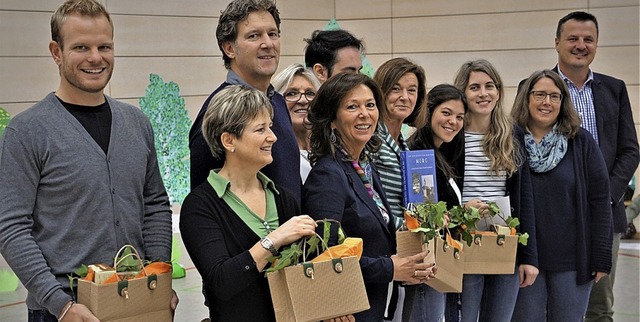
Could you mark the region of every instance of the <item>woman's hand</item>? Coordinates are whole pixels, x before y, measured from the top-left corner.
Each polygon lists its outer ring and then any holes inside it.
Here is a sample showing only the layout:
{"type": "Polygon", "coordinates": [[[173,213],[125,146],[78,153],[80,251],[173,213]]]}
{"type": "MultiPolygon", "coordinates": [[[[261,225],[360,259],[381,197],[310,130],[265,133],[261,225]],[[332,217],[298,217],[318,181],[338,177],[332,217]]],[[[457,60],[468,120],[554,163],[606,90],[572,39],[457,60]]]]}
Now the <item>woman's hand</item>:
{"type": "Polygon", "coordinates": [[[314,219],[307,215],[294,216],[267,236],[273,243],[275,248],[278,249],[283,246],[290,244],[295,241],[296,241],[305,236],[309,236],[314,235],[317,225],[314,219]]]}
{"type": "Polygon", "coordinates": [[[539,273],[539,269],[534,266],[526,264],[521,264],[523,265],[519,265],[518,269],[519,275],[519,284],[520,288],[523,288],[532,285],[535,281],[539,273]]]}
{"type": "Polygon", "coordinates": [[[479,199],[473,199],[469,201],[463,206],[466,208],[474,207],[474,208],[478,209],[480,216],[484,218],[484,217],[488,217],[490,214],[489,210],[489,206],[484,202],[483,202],[479,199]]]}
{"type": "Polygon", "coordinates": [[[355,322],[355,317],[352,315],[348,315],[346,316],[342,316],[334,318],[327,320],[323,320],[326,322],[355,322]]]}
{"type": "Polygon", "coordinates": [[[401,258],[396,255],[390,256],[394,266],[394,273],[393,280],[404,282],[407,284],[417,284],[422,283],[435,276],[436,268],[434,263],[422,263],[429,251],[423,251],[421,253],[411,256],[401,258]]]}
{"type": "Polygon", "coordinates": [[[595,283],[597,283],[604,277],[608,275],[607,273],[603,272],[596,272],[594,279],[595,283]]]}
{"type": "Polygon", "coordinates": [[[94,316],[90,310],[84,305],[78,303],[74,303],[65,315],[61,321],[62,322],[100,322],[98,318],[94,316]]]}

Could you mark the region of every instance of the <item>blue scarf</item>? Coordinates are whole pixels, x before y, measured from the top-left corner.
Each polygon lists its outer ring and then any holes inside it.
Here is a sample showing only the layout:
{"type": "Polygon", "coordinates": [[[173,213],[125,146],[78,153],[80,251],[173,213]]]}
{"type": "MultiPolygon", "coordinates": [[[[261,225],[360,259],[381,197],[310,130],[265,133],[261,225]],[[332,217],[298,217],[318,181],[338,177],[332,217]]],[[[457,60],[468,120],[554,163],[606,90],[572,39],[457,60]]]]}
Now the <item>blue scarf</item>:
{"type": "Polygon", "coordinates": [[[529,158],[530,169],[537,173],[542,173],[547,172],[555,168],[567,152],[568,139],[557,130],[557,124],[555,124],[551,131],[546,134],[539,143],[536,143],[533,136],[529,130],[527,129],[524,137],[525,145],[529,158]]]}

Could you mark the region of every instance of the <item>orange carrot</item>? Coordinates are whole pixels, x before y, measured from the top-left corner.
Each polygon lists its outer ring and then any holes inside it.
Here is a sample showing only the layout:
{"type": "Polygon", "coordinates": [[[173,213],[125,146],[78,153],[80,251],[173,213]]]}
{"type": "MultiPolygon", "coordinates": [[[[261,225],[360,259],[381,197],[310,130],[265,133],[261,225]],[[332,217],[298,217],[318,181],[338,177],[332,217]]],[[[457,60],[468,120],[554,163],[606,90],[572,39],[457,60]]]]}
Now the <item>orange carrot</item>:
{"type": "Polygon", "coordinates": [[[95,278],[95,273],[91,267],[89,267],[87,273],[87,274],[83,279],[87,281],[93,282],[95,278]]]}
{"type": "Polygon", "coordinates": [[[419,228],[420,226],[418,221],[417,218],[412,217],[406,210],[404,213],[405,222],[408,229],[411,230],[419,228]]]}
{"type": "MultiPolygon", "coordinates": [[[[168,273],[172,271],[172,265],[168,263],[164,262],[153,262],[147,265],[146,264],[144,271],[146,271],[147,276],[148,275],[168,273]]],[[[136,275],[136,278],[144,277],[145,276],[145,272],[142,271],[136,275]]]]}

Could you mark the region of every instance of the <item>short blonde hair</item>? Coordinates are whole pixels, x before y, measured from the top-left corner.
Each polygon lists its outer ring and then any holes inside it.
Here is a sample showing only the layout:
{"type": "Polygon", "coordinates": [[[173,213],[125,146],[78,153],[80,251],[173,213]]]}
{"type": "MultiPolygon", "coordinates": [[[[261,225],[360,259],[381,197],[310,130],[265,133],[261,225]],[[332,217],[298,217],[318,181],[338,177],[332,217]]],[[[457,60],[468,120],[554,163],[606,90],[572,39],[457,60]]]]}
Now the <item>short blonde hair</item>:
{"type": "Polygon", "coordinates": [[[101,16],[105,16],[111,26],[112,33],[113,35],[113,23],[108,12],[104,6],[95,0],[67,0],[56,10],[52,16],[50,24],[51,26],[51,32],[52,40],[56,42],[63,49],[63,40],[60,32],[62,25],[66,20],[69,15],[76,14],[93,18],[101,16]]]}
{"type": "Polygon", "coordinates": [[[221,135],[226,132],[237,137],[241,136],[247,124],[256,117],[264,113],[268,113],[271,119],[273,116],[273,108],[268,98],[263,92],[240,85],[230,85],[218,92],[213,98],[209,104],[203,118],[202,129],[203,136],[209,147],[214,158],[224,160],[225,158],[225,150],[221,141],[221,135]]]}
{"type": "Polygon", "coordinates": [[[303,76],[312,84],[316,91],[318,90],[321,85],[320,82],[312,71],[306,68],[302,64],[296,63],[289,66],[273,77],[271,82],[277,92],[284,95],[284,93],[291,84],[295,76],[303,76]]]}

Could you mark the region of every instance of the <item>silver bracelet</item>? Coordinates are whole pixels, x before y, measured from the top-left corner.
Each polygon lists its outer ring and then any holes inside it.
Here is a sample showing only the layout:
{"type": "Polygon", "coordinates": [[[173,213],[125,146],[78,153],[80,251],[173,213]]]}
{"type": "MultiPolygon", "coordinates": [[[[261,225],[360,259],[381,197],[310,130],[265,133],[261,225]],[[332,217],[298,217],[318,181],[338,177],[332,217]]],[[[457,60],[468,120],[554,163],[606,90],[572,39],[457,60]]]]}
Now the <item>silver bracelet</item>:
{"type": "Polygon", "coordinates": [[[67,303],[63,309],[62,312],[58,318],[58,321],[62,321],[63,320],[65,316],[71,308],[75,302],[76,301],[71,301],[67,303]]]}

